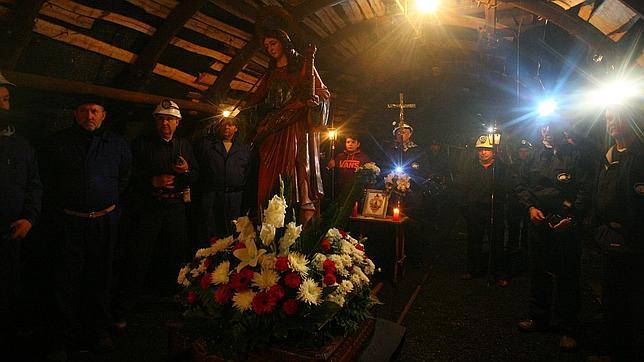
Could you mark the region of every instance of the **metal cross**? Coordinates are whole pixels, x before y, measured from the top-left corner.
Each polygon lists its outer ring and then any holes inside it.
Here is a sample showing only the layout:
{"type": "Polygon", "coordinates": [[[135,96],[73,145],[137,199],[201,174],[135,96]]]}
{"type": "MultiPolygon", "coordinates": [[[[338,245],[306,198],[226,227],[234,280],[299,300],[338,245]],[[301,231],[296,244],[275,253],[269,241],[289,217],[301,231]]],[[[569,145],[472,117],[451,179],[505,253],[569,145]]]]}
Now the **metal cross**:
{"type": "Polygon", "coordinates": [[[397,104],[387,104],[387,108],[389,109],[398,108],[399,110],[399,125],[397,126],[402,127],[404,124],[404,109],[407,108],[416,108],[416,104],[405,104],[404,101],[404,95],[401,91],[399,94],[399,103],[397,104]]]}

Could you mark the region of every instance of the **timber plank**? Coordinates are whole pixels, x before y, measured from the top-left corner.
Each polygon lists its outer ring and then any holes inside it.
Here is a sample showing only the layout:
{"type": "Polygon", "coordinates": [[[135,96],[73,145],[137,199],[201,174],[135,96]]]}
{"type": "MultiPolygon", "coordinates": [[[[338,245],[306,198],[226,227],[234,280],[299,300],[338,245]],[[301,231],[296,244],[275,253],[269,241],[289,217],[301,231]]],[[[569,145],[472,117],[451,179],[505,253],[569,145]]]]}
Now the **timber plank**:
{"type": "Polygon", "coordinates": [[[375,15],[369,4],[368,0],[355,0],[360,8],[366,19],[370,19],[374,17],[375,15]]]}
{"type": "Polygon", "coordinates": [[[362,21],[364,19],[361,12],[359,7],[355,1],[351,0],[349,1],[341,4],[344,11],[346,15],[350,22],[355,23],[362,21]]]}
{"type": "Polygon", "coordinates": [[[320,20],[322,24],[326,27],[327,33],[333,33],[337,30],[335,25],[327,13],[323,9],[316,12],[315,11],[315,16],[320,20]]]}

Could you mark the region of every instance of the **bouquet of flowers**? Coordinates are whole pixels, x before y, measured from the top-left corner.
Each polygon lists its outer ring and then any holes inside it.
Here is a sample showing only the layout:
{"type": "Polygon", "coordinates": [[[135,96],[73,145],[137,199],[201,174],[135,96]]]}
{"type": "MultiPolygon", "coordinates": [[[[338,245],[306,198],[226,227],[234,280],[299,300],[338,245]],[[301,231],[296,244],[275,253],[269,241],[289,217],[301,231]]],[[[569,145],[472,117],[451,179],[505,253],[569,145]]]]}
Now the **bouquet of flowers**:
{"type": "Polygon", "coordinates": [[[369,162],[362,165],[356,169],[356,176],[360,178],[360,177],[364,178],[365,182],[368,184],[375,184],[378,180],[377,176],[379,175],[381,171],[379,167],[373,162],[369,162]]]}
{"type": "Polygon", "coordinates": [[[225,356],[249,351],[259,347],[283,343],[293,345],[305,339],[315,341],[340,333],[352,333],[369,314],[368,310],[374,302],[370,297],[369,278],[375,271],[375,266],[366,253],[363,242],[355,239],[342,230],[331,228],[320,234],[315,234],[315,225],[309,224],[305,231],[293,221],[287,222],[287,203],[284,197],[276,195],[270,200],[260,225],[255,226],[248,217],[240,217],[236,222],[236,234],[222,239],[213,239],[208,247],[197,250],[193,260],[181,269],[178,276],[178,283],[183,286],[182,300],[186,310],[184,314],[192,324],[195,338],[207,339],[209,349],[225,356]],[[316,235],[316,242],[305,241],[311,235],[316,235]]]}
{"type": "Polygon", "coordinates": [[[410,190],[410,177],[402,172],[392,172],[384,178],[385,185],[385,189],[388,194],[393,191],[403,195],[410,190]]]}

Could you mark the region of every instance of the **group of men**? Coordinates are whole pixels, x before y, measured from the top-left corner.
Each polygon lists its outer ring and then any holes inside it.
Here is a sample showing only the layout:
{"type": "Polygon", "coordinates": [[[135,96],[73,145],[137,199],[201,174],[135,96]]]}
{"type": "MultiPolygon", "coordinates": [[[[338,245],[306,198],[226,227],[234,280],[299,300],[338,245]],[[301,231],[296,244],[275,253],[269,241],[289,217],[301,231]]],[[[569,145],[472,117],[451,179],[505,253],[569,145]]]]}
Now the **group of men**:
{"type": "MultiPolygon", "coordinates": [[[[248,210],[245,198],[252,158],[250,148],[236,137],[237,128],[233,120],[223,118],[215,134],[209,134],[192,143],[176,134],[183,117],[177,103],[164,99],[153,111],[154,131],[135,140],[132,144],[103,125],[107,115],[104,102],[96,98],[79,101],[74,112],[74,125],[49,137],[37,163],[36,152],[26,139],[17,134],[11,122],[10,95],[15,86],[0,74],[0,268],[3,276],[0,286],[0,307],[2,351],[10,351],[19,323],[18,299],[20,282],[20,242],[41,219],[46,217],[61,230],[53,235],[52,271],[54,314],[51,322],[54,352],[86,342],[100,351],[113,349],[109,328],[123,328],[154,263],[160,266],[157,279],[166,280],[169,293],[173,291],[176,270],[189,254],[186,206],[195,197],[201,221],[200,240],[232,233],[230,222],[248,210]],[[114,251],[118,240],[122,195],[126,191],[136,199],[138,221],[128,242],[122,281],[113,302],[114,251]]],[[[508,286],[509,274],[503,259],[504,226],[507,219],[511,242],[527,243],[529,233],[532,287],[529,317],[517,324],[523,332],[545,329],[552,318],[553,290],[556,294],[555,312],[563,331],[561,348],[575,349],[578,328],[581,228],[585,216],[592,213],[597,227],[597,239],[604,246],[606,271],[604,294],[617,358],[642,358],[644,319],[644,233],[640,215],[644,212],[644,154],[631,122],[618,109],[606,111],[607,129],[614,142],[604,158],[595,178],[590,155],[582,151],[563,126],[553,123],[543,126],[538,146],[522,140],[515,162],[506,165],[495,153],[494,139],[482,134],[476,142],[478,157],[469,167],[463,182],[464,213],[468,229],[468,263],[464,279],[474,278],[481,270],[481,248],[485,232],[490,240],[490,266],[499,286],[508,286]]],[[[413,128],[406,124],[394,130],[395,142],[388,153],[389,167],[402,167],[410,177],[415,193],[406,196],[406,212],[423,224],[422,191],[428,178],[448,176],[447,159],[436,142],[432,142],[429,155],[411,139],[413,128]]],[[[351,134],[345,138],[345,149],[328,162],[327,169],[334,170],[334,190],[338,194],[352,182],[355,170],[371,159],[360,150],[360,137],[351,134]]]]}
{"type": "Polygon", "coordinates": [[[463,180],[464,213],[468,232],[467,271],[462,278],[468,280],[481,273],[481,242],[487,232],[489,248],[488,271],[493,273],[498,285],[504,287],[509,285],[508,265],[504,249],[527,245],[530,263],[531,293],[528,318],[518,322],[518,329],[527,332],[549,329],[551,321],[556,321],[562,334],[559,346],[564,350],[575,350],[579,333],[580,277],[583,227],[589,215],[596,232],[596,240],[602,248],[604,262],[603,299],[608,312],[609,336],[612,342],[611,355],[615,360],[642,360],[644,356],[644,287],[641,281],[644,276],[644,228],[641,220],[644,210],[644,156],[641,139],[637,135],[639,119],[625,108],[609,108],[605,113],[607,131],[613,143],[604,157],[595,157],[587,139],[573,137],[564,121],[554,121],[541,125],[541,140],[534,146],[527,140],[521,141],[511,163],[497,153],[492,135],[482,134],[476,141],[478,157],[470,166],[463,180]],[[508,244],[504,245],[506,221],[508,228],[508,244]]]}
{"type": "Polygon", "coordinates": [[[0,74],[0,197],[0,266],[3,277],[0,286],[1,343],[0,354],[12,355],[17,332],[21,330],[19,301],[20,273],[20,242],[41,219],[47,220],[47,238],[51,240],[51,257],[52,311],[47,322],[51,360],[65,360],[69,347],[110,351],[113,347],[110,330],[127,327],[127,317],[151,273],[164,282],[161,292],[176,293],[176,272],[193,246],[188,243],[186,207],[193,195],[198,195],[200,212],[205,218],[199,238],[204,240],[231,233],[229,222],[242,214],[242,194],[250,166],[250,149],[235,137],[237,128],[231,119],[222,119],[214,133],[202,137],[193,145],[176,133],[183,117],[175,101],[163,100],[153,111],[154,132],[139,137],[130,146],[125,139],[104,125],[107,115],[104,101],[97,98],[82,99],[75,108],[73,125],[54,134],[43,145],[38,162],[35,151],[28,141],[15,133],[10,110],[10,94],[15,86],[0,74]],[[114,256],[119,237],[123,194],[128,194],[137,220],[131,233],[120,237],[126,255],[119,284],[114,279],[114,256]]]}

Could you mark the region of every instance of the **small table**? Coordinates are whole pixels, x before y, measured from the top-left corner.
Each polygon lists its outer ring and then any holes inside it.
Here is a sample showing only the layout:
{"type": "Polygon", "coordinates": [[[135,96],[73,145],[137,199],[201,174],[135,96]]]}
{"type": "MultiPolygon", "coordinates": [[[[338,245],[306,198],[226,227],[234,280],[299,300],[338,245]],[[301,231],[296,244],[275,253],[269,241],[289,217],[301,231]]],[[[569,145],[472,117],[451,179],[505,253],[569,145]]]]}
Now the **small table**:
{"type": "Polygon", "coordinates": [[[403,269],[406,257],[405,248],[405,223],[409,220],[408,216],[401,215],[398,221],[394,221],[391,217],[379,218],[363,216],[359,215],[350,217],[350,221],[360,223],[360,234],[364,236],[364,225],[368,223],[392,225],[394,227],[395,235],[395,256],[394,265],[393,282],[396,283],[399,279],[399,275],[405,274],[403,269]]]}

